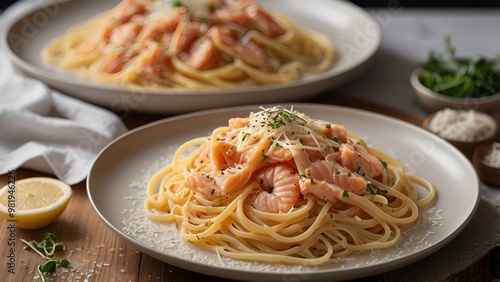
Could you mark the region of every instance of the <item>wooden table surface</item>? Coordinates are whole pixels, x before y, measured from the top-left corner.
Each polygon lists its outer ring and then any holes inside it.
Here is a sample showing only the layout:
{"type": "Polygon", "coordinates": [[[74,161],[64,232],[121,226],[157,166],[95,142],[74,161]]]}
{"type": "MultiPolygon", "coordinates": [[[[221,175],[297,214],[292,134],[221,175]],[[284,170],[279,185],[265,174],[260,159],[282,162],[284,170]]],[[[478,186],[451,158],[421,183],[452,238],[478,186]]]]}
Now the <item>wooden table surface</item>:
{"type": "MultiPolygon", "coordinates": [[[[172,266],[140,252],[132,245],[112,232],[100,219],[93,209],[86,193],[86,183],[84,181],[73,186],[73,195],[66,210],[60,218],[50,226],[37,230],[30,231],[17,228],[13,230],[8,229],[9,224],[6,220],[1,220],[0,237],[3,245],[0,249],[2,262],[0,273],[7,273],[2,277],[3,281],[40,281],[35,268],[44,260],[33,252],[24,250],[20,239],[33,240],[41,240],[45,232],[53,232],[65,246],[65,251],[57,253],[55,257],[66,257],[71,263],[67,269],[59,268],[56,277],[51,277],[50,281],[228,281],[220,278],[208,276],[172,266]],[[8,261],[13,261],[15,274],[8,273],[8,261]],[[9,258],[10,248],[15,248],[15,259],[9,258]],[[15,242],[15,246],[8,246],[8,239],[15,242]]],[[[500,277],[500,248],[495,248],[488,254],[470,263],[468,267],[450,275],[447,280],[466,281],[473,277],[479,281],[490,281],[494,277],[500,277]]],[[[370,104],[343,99],[333,101],[329,94],[310,100],[310,102],[334,104],[365,109],[401,119],[419,126],[423,117],[406,114],[391,108],[384,108],[370,104]]],[[[132,114],[123,120],[130,129],[167,116],[132,114]]],[[[15,174],[17,180],[35,176],[52,176],[25,169],[16,169],[15,174]]],[[[363,281],[384,281],[384,275],[363,279],[363,281]]],[[[7,175],[0,175],[0,186],[4,186],[7,182],[7,175]]]]}

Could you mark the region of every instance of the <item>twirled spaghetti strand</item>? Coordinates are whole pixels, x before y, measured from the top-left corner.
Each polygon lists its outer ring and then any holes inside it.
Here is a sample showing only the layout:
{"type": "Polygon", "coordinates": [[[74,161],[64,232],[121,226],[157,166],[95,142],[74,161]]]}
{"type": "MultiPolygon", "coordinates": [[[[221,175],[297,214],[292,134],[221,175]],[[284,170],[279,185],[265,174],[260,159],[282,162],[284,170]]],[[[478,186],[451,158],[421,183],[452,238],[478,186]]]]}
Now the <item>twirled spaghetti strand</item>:
{"type": "Polygon", "coordinates": [[[361,140],[342,126],[310,118],[303,114],[277,107],[251,113],[249,117],[230,119],[228,125],[214,129],[210,136],[191,140],[181,145],[175,154],[172,163],[157,172],[148,184],[148,197],[145,202],[145,212],[152,220],[176,224],[183,239],[200,247],[229,258],[275,263],[315,265],[336,261],[341,258],[363,251],[382,249],[392,247],[401,239],[402,231],[415,223],[419,216],[419,208],[432,202],[435,195],[434,187],[422,177],[408,174],[400,163],[383,152],[369,147],[361,140]],[[356,185],[364,187],[361,191],[356,185]]]}

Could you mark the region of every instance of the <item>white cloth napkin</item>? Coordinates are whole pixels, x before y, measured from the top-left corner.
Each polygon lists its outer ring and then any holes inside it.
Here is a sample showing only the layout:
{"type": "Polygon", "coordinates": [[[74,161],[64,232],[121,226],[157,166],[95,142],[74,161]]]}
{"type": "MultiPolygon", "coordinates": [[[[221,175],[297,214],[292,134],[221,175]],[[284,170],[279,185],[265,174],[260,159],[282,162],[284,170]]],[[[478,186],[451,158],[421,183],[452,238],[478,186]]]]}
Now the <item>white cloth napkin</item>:
{"type": "MultiPolygon", "coordinates": [[[[50,88],[40,81],[22,75],[15,70],[4,53],[0,49],[0,174],[4,174],[11,170],[21,167],[32,169],[51,174],[71,185],[79,182],[85,179],[93,162],[101,150],[114,139],[127,131],[121,119],[113,113],[109,111],[62,94],[50,88]]],[[[0,27],[4,27],[7,19],[23,8],[37,1],[22,1],[10,7],[0,15],[0,27]]]]}

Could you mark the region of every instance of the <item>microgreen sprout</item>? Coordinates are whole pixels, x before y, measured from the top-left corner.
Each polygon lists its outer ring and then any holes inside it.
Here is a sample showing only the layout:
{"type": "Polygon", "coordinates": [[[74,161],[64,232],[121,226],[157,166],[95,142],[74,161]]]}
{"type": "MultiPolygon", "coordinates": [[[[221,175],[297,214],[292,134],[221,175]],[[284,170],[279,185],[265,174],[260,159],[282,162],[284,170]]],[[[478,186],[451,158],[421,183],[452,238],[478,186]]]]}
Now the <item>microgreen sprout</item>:
{"type": "Polygon", "coordinates": [[[37,270],[42,280],[42,281],[46,281],[46,274],[49,273],[55,272],[57,264],[63,267],[68,267],[69,263],[68,259],[53,259],[52,257],[56,251],[60,251],[64,250],[63,243],[57,242],[55,234],[48,232],[44,234],[42,241],[38,242],[35,240],[28,241],[23,239],[20,239],[21,242],[25,244],[24,249],[30,249],[34,251],[39,255],[46,260],[46,262],[38,266],[37,270]]]}

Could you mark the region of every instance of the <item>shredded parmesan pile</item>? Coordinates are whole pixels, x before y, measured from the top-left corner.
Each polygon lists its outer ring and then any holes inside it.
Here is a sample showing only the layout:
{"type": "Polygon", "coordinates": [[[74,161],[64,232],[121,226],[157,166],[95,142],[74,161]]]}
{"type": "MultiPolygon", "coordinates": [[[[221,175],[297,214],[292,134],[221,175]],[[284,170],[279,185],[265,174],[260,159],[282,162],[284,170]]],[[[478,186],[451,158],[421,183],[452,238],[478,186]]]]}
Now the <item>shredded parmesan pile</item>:
{"type": "Polygon", "coordinates": [[[487,165],[494,167],[500,168],[500,143],[498,142],[494,142],[491,149],[487,155],[486,155],[484,160],[487,165]]]}
{"type": "Polygon", "coordinates": [[[429,129],[433,132],[444,138],[457,141],[462,141],[466,142],[477,141],[486,139],[491,130],[486,123],[481,120],[476,118],[476,112],[472,110],[463,111],[446,108],[436,113],[429,124],[429,129]]]}

